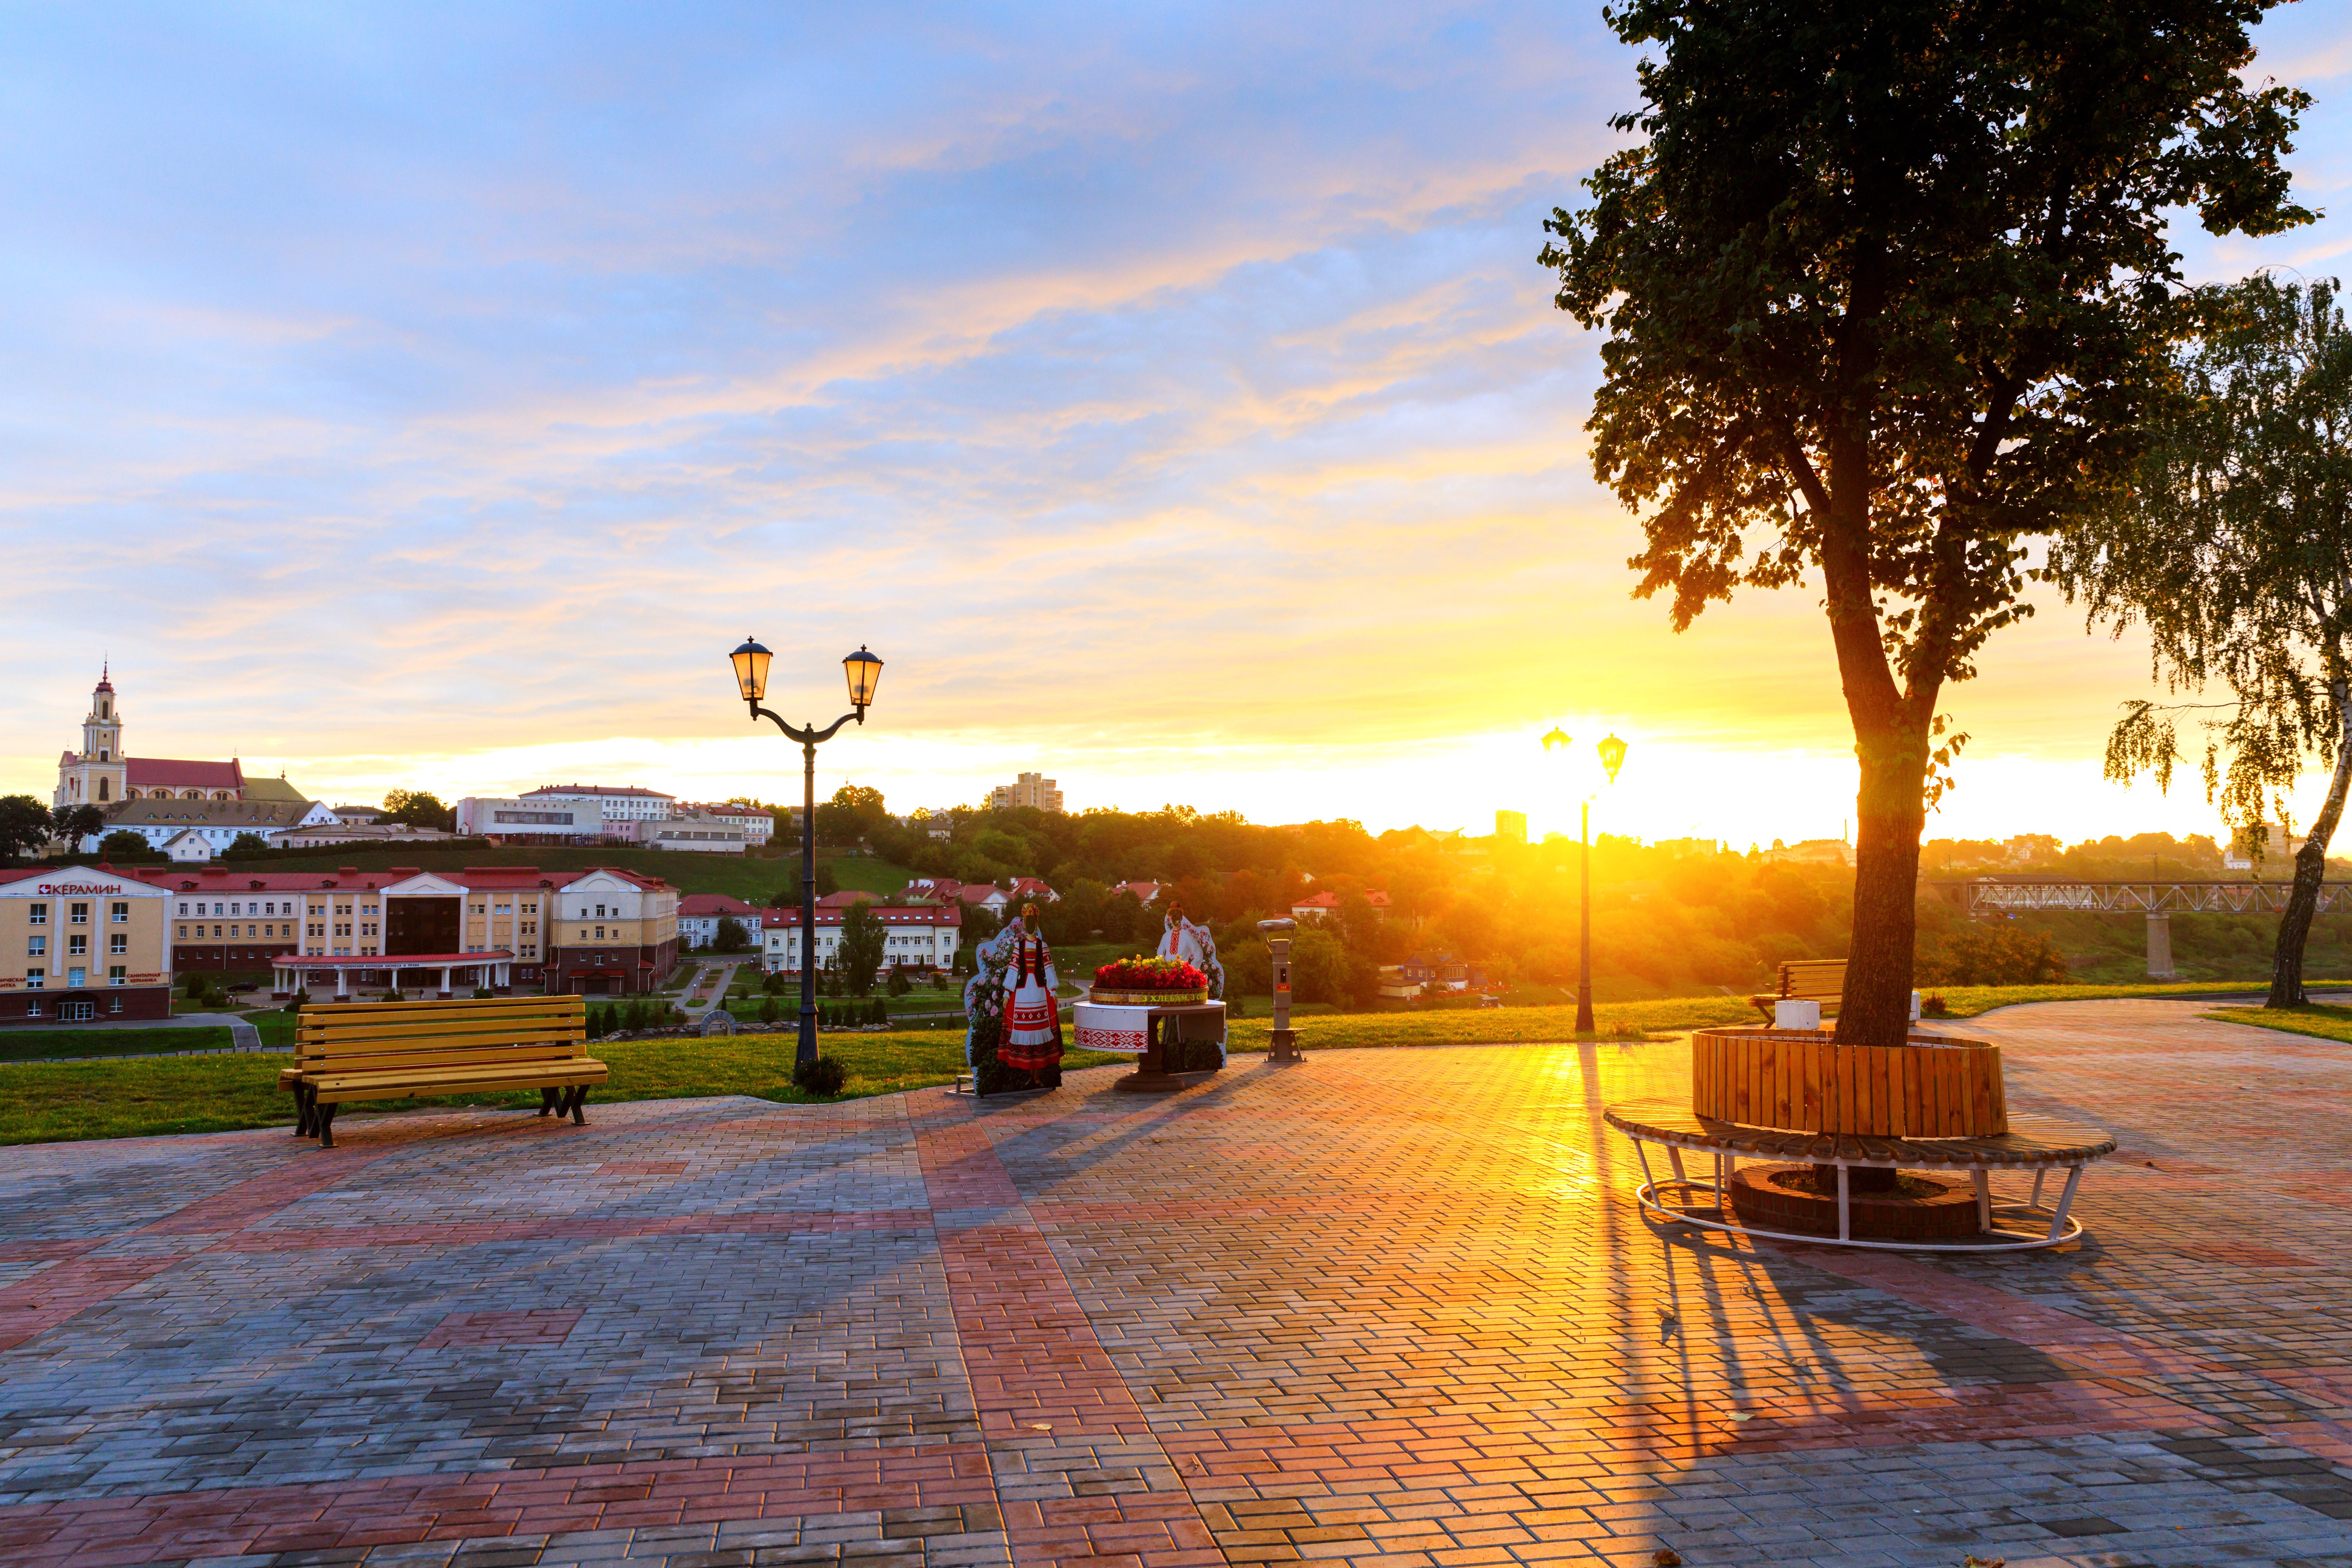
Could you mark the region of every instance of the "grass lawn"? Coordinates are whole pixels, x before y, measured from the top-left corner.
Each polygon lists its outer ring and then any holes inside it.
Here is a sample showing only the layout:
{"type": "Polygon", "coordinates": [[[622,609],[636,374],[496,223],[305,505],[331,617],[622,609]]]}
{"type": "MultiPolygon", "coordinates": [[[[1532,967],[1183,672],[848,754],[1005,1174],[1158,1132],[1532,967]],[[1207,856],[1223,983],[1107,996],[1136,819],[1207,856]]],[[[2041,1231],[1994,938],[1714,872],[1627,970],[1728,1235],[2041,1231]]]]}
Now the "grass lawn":
{"type": "Polygon", "coordinates": [[[2311,1003],[2300,1008],[2278,1009],[2256,1007],[2220,1009],[2200,1016],[2218,1021],[2226,1021],[2352,1044],[2352,1008],[2311,1003]]]}
{"type": "MultiPolygon", "coordinates": [[[[289,1108],[274,1085],[283,1057],[245,1055],[46,1062],[0,1060],[0,1144],[213,1131],[291,1124],[289,1108]]],[[[592,1049],[613,1071],[590,1103],[741,1093],[787,1103],[805,1101],[790,1082],[793,1037],[781,1033],[730,1038],[597,1042],[592,1049]]],[[[1575,1040],[1572,1006],[1347,1014],[1301,1009],[1293,1019],[1304,1049],[1318,1050],[1455,1044],[1566,1042],[1575,1040]]],[[[822,1047],[851,1068],[846,1097],[860,1097],[947,1082],[961,1069],[961,1030],[949,1029],[825,1034],[822,1047]]],[[[1663,1031],[1757,1019],[1744,999],[1719,996],[1598,1004],[1595,1021],[1604,1037],[1615,1030],[1663,1031]]],[[[2246,988],[2218,983],[2189,986],[1945,988],[1941,993],[1958,1018],[2021,1003],[2124,997],[2192,997],[2246,988]]],[[[2280,1015],[2255,1009],[2222,1009],[2209,1016],[2352,1042],[2352,1009],[2315,1007],[2280,1015]]],[[[1252,1016],[1234,1021],[1230,1034],[1235,1051],[1264,1052],[1271,1029],[1266,998],[1250,998],[1252,1016]]],[[[376,1111],[431,1103],[537,1105],[537,1095],[467,1096],[457,1101],[376,1103],[376,1111]]],[[[71,1031],[88,1041],[173,1032],[201,1039],[204,1031],[71,1031]]],[[[1072,1051],[1065,1063],[1074,1068],[1125,1060],[1072,1051]]],[[[12,1046],[33,1036],[0,1035],[0,1046],[12,1046]]],[[[344,1113],[347,1126],[368,1113],[357,1106],[344,1113]]],[[[281,1014],[248,1015],[263,1025],[281,1014]]]]}

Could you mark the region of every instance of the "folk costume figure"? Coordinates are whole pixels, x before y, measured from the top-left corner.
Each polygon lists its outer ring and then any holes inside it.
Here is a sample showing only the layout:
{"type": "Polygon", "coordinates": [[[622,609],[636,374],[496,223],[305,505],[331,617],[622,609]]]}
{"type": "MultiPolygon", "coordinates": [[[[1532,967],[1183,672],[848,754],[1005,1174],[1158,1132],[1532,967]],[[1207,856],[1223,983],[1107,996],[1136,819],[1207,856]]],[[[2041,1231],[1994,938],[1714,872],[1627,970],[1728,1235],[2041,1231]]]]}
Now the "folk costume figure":
{"type": "Polygon", "coordinates": [[[1055,991],[1058,981],[1049,947],[1040,930],[1034,904],[1024,905],[1011,948],[1011,966],[1005,980],[1009,997],[997,1058],[1007,1067],[1038,1075],[1058,1069],[1062,1054],[1062,1040],[1055,991]]]}
{"type": "Polygon", "coordinates": [[[1180,905],[1171,904],[1165,916],[1164,932],[1155,956],[1190,963],[1208,977],[1210,999],[1223,999],[1225,977],[1217,956],[1213,935],[1207,925],[1188,920],[1180,905]]]}

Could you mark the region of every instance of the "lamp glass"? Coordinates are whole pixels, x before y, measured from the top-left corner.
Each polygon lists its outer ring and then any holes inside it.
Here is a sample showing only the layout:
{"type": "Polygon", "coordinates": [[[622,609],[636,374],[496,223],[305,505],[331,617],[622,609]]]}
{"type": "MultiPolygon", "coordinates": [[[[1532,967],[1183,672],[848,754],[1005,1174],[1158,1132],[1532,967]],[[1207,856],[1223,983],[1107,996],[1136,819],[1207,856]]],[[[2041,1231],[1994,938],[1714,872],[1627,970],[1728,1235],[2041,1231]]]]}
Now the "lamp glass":
{"type": "Polygon", "coordinates": [[[771,651],[748,637],[730,655],[741,696],[748,702],[756,704],[763,699],[772,655],[771,651]]]}
{"type": "Polygon", "coordinates": [[[1599,744],[1601,760],[1610,780],[1613,783],[1623,762],[1628,744],[1612,734],[1599,744]]]}
{"type": "Polygon", "coordinates": [[[863,709],[874,701],[883,662],[862,646],[858,651],[845,658],[844,663],[850,699],[855,707],[863,709]]]}
{"type": "Polygon", "coordinates": [[[1564,750],[1573,743],[1570,737],[1556,727],[1552,730],[1541,737],[1541,743],[1547,751],[1564,750]]]}

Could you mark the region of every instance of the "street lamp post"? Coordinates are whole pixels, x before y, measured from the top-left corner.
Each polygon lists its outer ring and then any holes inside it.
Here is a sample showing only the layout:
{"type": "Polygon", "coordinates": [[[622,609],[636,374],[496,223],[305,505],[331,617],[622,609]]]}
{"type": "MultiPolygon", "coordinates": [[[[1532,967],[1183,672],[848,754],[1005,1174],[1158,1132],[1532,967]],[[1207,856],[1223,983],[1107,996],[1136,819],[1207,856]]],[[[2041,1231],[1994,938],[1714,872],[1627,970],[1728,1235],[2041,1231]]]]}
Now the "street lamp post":
{"type": "MultiPolygon", "coordinates": [[[[1575,1031],[1583,1036],[1596,1032],[1592,1006],[1590,886],[1590,807],[1593,794],[1588,791],[1580,802],[1580,964],[1575,1031]]],[[[1627,747],[1626,743],[1612,734],[1596,747],[1608,781],[1612,784],[1622,764],[1627,747]]],[[[1547,752],[1566,751],[1572,744],[1571,738],[1556,727],[1540,739],[1547,752]]]]}
{"type": "Polygon", "coordinates": [[[1258,927],[1267,939],[1272,955],[1273,1019],[1269,1060],[1277,1062],[1295,1062],[1299,1060],[1295,1031],[1291,1025],[1290,950],[1296,931],[1296,921],[1287,917],[1259,921],[1258,927]]]}
{"type": "Polygon", "coordinates": [[[803,884],[800,962],[802,982],[795,1070],[814,1064],[818,1057],[814,979],[815,906],[814,852],[814,766],[817,747],[854,718],[862,727],[866,710],[874,699],[883,662],[863,647],[843,660],[853,710],[820,731],[813,724],[798,728],[761,706],[772,653],[750,637],[730,654],[740,691],[753,716],[771,719],[788,738],[802,743],[804,754],[804,805],[803,818],[803,884]]]}

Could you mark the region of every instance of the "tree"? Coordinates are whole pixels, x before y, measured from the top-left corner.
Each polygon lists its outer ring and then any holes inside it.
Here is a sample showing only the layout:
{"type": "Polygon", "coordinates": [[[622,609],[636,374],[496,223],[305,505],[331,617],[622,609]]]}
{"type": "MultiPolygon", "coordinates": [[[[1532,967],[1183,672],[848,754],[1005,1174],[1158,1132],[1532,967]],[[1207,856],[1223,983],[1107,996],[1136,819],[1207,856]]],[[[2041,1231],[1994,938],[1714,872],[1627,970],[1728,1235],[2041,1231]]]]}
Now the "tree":
{"type": "Polygon", "coordinates": [[[0,857],[16,858],[37,851],[48,841],[53,830],[51,812],[36,797],[26,793],[0,797],[0,857]]]}
{"type": "Polygon", "coordinates": [[[743,923],[731,915],[722,915],[717,924],[713,946],[714,950],[721,952],[739,952],[750,949],[754,945],[743,923]]]}
{"type": "Polygon", "coordinates": [[[240,831],[224,852],[224,857],[242,859],[267,855],[271,852],[270,846],[260,835],[250,831],[240,831]]]}
{"type": "Polygon", "coordinates": [[[888,818],[882,792],[875,788],[843,784],[829,800],[817,806],[815,830],[819,842],[842,847],[853,846],[875,833],[888,818]]]}
{"type": "MultiPolygon", "coordinates": [[[[2267,1007],[2304,1004],[2304,954],[2321,891],[2326,854],[2352,786],[2352,342],[2333,282],[2285,286],[2259,276],[2196,295],[2204,334],[2179,357],[2180,386],[2153,419],[2153,443],[2131,477],[2084,530],[2053,547],[2048,574],[2116,631],[2143,621],[2150,632],[2156,671],[2174,693],[2223,685],[2231,695],[2207,721],[2206,796],[2258,852],[2265,835],[2266,797],[2291,785],[2310,755],[2331,768],[2327,795],[2294,862],[2294,883],[2277,931],[2267,1007]]],[[[2177,752],[2176,716],[2189,706],[2134,701],[2109,737],[2106,776],[2126,783],[2145,769],[2168,789],[2177,752]]]]}
{"type": "Polygon", "coordinates": [[[61,809],[52,815],[53,836],[63,841],[68,853],[78,852],[81,840],[100,833],[105,824],[105,813],[95,805],[83,804],[61,809]]]}
{"type": "Polygon", "coordinates": [[[837,952],[851,993],[860,998],[870,995],[887,947],[887,931],[869,900],[860,899],[851,904],[845,914],[837,952]]]}
{"type": "Polygon", "coordinates": [[[119,829],[106,833],[100,841],[99,853],[109,861],[138,860],[148,857],[152,852],[149,841],[142,835],[129,830],[119,829]]]}
{"type": "Polygon", "coordinates": [[[454,831],[454,813],[431,792],[395,788],[388,792],[383,802],[383,815],[387,820],[422,829],[454,831]]]}
{"type": "Polygon", "coordinates": [[[2274,0],[2133,0],[2057,7],[1921,0],[1811,8],[1763,0],[1634,0],[1606,15],[1628,45],[1659,47],[1636,66],[1645,108],[1613,123],[1645,137],[1588,176],[1591,209],[1555,212],[1541,260],[1560,275],[1557,305],[1606,333],[1603,382],[1591,420],[1594,473],[1644,518],[1639,596],[1670,590],[1676,630],[1738,587],[1794,586],[1817,569],[1860,766],[1853,941],[1837,1039],[1895,1044],[1906,1034],[1919,837],[1964,737],[1948,734],[1938,702],[1993,632],[2021,617],[2025,539],[2072,527],[2132,456],[2137,423],[2185,322],[2170,294],[2179,268],[2164,232],[2170,209],[2195,208],[2209,232],[2266,235],[2303,222],[2280,160],[2307,95],[2239,80],[2254,54],[2246,30],[2274,0]]]}

